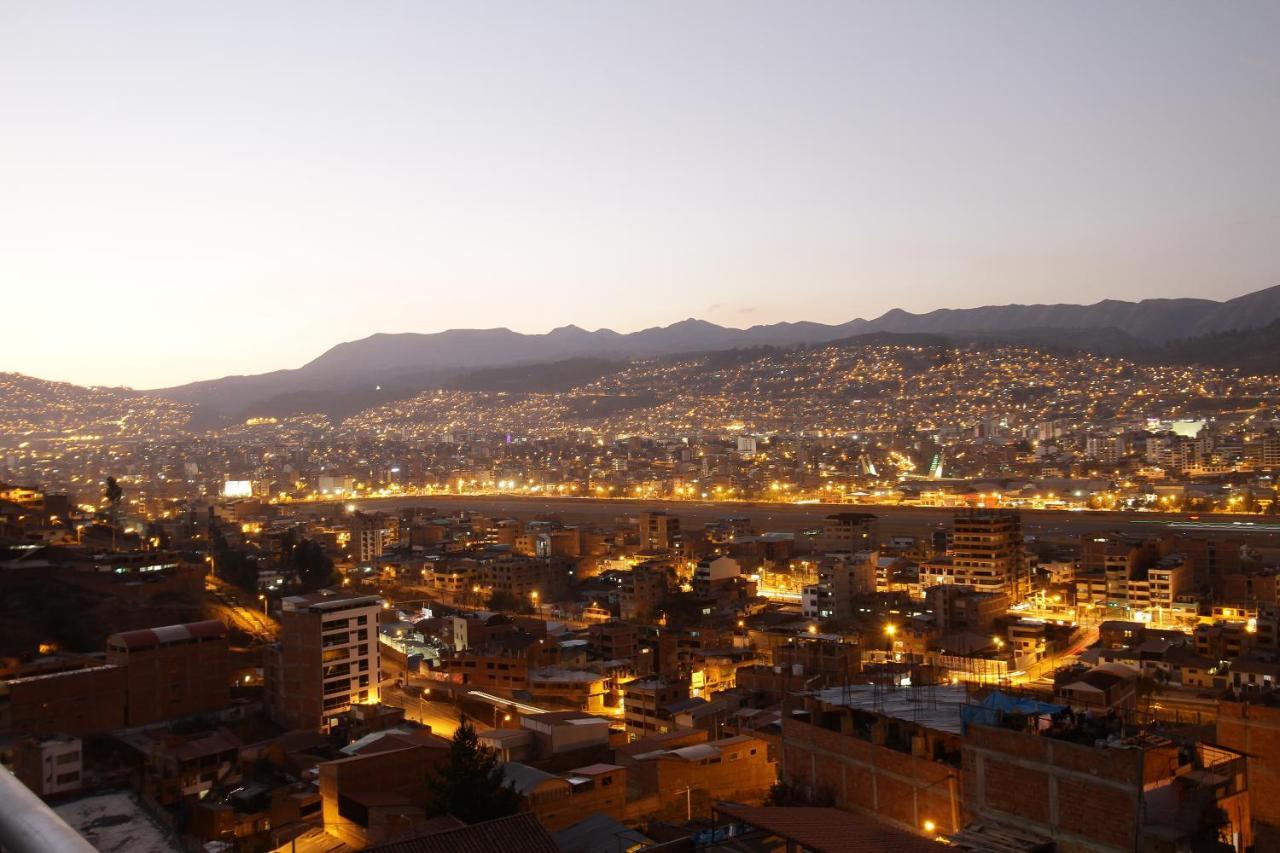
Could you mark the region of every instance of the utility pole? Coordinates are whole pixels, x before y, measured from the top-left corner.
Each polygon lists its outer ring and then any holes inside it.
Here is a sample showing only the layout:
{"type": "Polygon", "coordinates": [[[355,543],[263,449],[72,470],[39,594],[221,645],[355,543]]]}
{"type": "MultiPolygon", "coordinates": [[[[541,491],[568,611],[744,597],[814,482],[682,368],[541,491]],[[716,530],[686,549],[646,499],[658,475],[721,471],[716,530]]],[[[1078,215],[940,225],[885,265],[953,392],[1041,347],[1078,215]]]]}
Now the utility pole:
{"type": "Polygon", "coordinates": [[[692,785],[688,785],[683,791],[677,791],[673,793],[677,794],[684,793],[686,797],[686,823],[691,822],[692,818],[691,813],[691,799],[692,785]]]}

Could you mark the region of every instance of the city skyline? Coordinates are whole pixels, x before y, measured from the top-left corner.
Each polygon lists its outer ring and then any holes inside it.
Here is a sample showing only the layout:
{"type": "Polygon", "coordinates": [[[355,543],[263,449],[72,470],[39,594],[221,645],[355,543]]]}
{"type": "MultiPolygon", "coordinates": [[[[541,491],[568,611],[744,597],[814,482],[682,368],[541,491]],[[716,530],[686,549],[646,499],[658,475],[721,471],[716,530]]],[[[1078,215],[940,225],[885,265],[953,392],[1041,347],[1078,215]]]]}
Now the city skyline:
{"type": "Polygon", "coordinates": [[[1039,853],[1280,850],[1280,286],[1280,4],[841,0],[451,4],[430,2],[0,3],[0,291],[0,802],[0,847],[9,853],[208,850],[339,853],[739,851],[1039,853]]]}
{"type": "Polygon", "coordinates": [[[0,35],[0,72],[25,84],[0,93],[11,127],[0,142],[1,273],[14,317],[57,311],[62,332],[55,343],[34,323],[12,324],[0,348],[0,367],[54,379],[145,388],[299,365],[336,343],[374,334],[492,326],[539,333],[564,324],[631,331],[693,316],[736,328],[760,322],[870,318],[888,310],[1192,296],[1223,299],[1277,284],[1280,183],[1269,156],[1280,144],[1273,94],[1280,69],[1269,36],[1280,24],[1275,7],[1032,9],[998,4],[922,10],[822,3],[800,12],[771,5],[555,8],[546,13],[387,6],[374,15],[343,6],[87,9],[45,4],[15,13],[0,35]]]}

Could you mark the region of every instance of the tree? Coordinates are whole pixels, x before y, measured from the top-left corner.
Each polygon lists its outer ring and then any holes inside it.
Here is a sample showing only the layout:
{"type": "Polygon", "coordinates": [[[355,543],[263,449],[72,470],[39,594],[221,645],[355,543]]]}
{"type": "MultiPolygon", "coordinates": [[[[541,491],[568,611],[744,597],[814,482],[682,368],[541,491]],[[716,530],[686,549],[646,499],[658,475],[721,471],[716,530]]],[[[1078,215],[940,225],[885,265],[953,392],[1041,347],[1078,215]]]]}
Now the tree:
{"type": "Polygon", "coordinates": [[[500,612],[514,612],[519,610],[521,606],[520,600],[511,592],[502,590],[496,590],[489,596],[486,607],[490,610],[500,612]]]}
{"type": "Polygon", "coordinates": [[[112,505],[113,511],[117,508],[123,496],[123,489],[112,475],[106,478],[104,497],[112,505]]]}
{"type": "Polygon", "coordinates": [[[682,628],[697,625],[702,619],[704,615],[702,611],[703,604],[700,598],[694,593],[676,592],[670,594],[661,601],[654,610],[665,615],[670,628],[682,628]]]}
{"type": "Polygon", "coordinates": [[[116,545],[116,534],[118,529],[119,507],[123,497],[123,489],[113,476],[107,476],[105,484],[104,497],[110,505],[110,510],[112,533],[113,551],[116,545]]]}
{"type": "Polygon", "coordinates": [[[311,592],[333,583],[335,578],[332,560],[325,554],[323,549],[316,541],[305,538],[298,539],[291,529],[282,540],[282,551],[281,558],[282,566],[296,575],[304,592],[311,592]]]}
{"type": "Polygon", "coordinates": [[[157,521],[149,521],[147,525],[147,541],[155,541],[155,547],[162,549],[168,549],[171,544],[171,538],[162,526],[157,521]]]}
{"type": "Polygon", "coordinates": [[[1154,698],[1158,697],[1163,691],[1163,686],[1157,678],[1144,674],[1138,678],[1135,684],[1135,693],[1141,701],[1143,709],[1149,711],[1154,698]]]}
{"type": "Polygon", "coordinates": [[[230,547],[217,521],[211,522],[209,532],[213,555],[214,570],[218,577],[252,595],[258,593],[258,578],[259,572],[257,561],[246,554],[230,547]]]}
{"type": "Polygon", "coordinates": [[[470,824],[515,814],[519,805],[519,795],[505,783],[495,750],[480,744],[474,727],[462,720],[451,741],[449,753],[430,783],[430,802],[433,813],[439,815],[448,814],[470,824]]]}
{"type": "Polygon", "coordinates": [[[765,801],[765,806],[809,806],[828,807],[834,805],[834,795],[830,789],[824,787],[815,789],[811,789],[797,782],[779,781],[772,786],[765,801]]]}

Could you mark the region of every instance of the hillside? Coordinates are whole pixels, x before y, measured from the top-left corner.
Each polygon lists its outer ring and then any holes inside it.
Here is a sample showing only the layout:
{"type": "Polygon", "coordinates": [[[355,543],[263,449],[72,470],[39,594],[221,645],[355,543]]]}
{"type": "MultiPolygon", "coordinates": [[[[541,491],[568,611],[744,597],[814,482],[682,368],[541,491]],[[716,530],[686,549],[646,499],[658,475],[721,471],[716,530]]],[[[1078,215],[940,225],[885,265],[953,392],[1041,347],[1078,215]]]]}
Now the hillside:
{"type": "Polygon", "coordinates": [[[125,436],[170,434],[186,428],[191,416],[191,408],[166,399],[121,388],[83,387],[68,383],[47,381],[14,373],[0,373],[0,425],[9,438],[20,440],[28,437],[73,434],[125,436]]]}
{"type": "Polygon", "coordinates": [[[995,340],[1143,358],[1214,358],[1213,364],[1267,370],[1268,357],[1253,350],[1264,338],[1248,334],[1225,355],[1209,353],[1203,347],[1178,341],[1256,329],[1280,319],[1280,285],[1223,302],[1201,299],[1106,300],[1092,305],[1005,305],[914,314],[895,309],[873,320],[857,319],[837,325],[808,322],[767,324],[738,330],[695,319],[627,334],[565,326],[544,334],[522,334],[506,329],[457,329],[428,334],[378,334],[335,346],[301,368],[247,376],[235,376],[154,391],[159,396],[200,407],[203,417],[237,419],[250,414],[286,415],[298,411],[319,411],[340,417],[381,401],[404,399],[428,388],[448,386],[474,371],[492,368],[508,369],[581,359],[613,361],[716,350],[822,344],[874,333],[942,335],[963,340],[995,340]]]}

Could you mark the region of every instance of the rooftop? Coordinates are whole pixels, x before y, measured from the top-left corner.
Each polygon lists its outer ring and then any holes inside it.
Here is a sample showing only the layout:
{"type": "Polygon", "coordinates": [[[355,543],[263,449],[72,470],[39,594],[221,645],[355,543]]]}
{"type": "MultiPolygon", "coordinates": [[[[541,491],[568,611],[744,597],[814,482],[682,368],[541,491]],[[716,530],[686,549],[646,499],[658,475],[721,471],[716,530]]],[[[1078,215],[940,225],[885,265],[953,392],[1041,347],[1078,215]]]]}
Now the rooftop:
{"type": "Polygon", "coordinates": [[[366,848],[366,853],[489,853],[496,850],[518,850],[522,853],[560,853],[560,849],[543,828],[533,813],[527,812],[449,830],[431,832],[412,838],[366,848]]]}
{"type": "Polygon", "coordinates": [[[195,640],[208,640],[225,638],[228,634],[226,626],[219,620],[204,621],[117,633],[107,637],[107,647],[122,647],[130,651],[195,640]]]}
{"type": "Polygon", "coordinates": [[[881,714],[889,717],[918,723],[926,728],[961,735],[961,709],[967,702],[966,688],[962,685],[945,685],[925,687],[888,687],[872,684],[853,684],[816,691],[813,695],[825,704],[881,714]]]}
{"type": "Polygon", "coordinates": [[[350,609],[362,607],[381,606],[383,600],[377,595],[367,595],[341,592],[333,590],[320,590],[320,591],[303,595],[288,596],[282,599],[283,610],[294,611],[312,610],[322,612],[324,611],[350,609]]]}
{"type": "Polygon", "coordinates": [[[720,818],[746,824],[770,835],[785,839],[815,853],[878,853],[890,849],[897,853],[935,853],[940,849],[938,844],[928,839],[890,826],[871,817],[824,807],[756,807],[718,802],[714,808],[720,818]]]}

